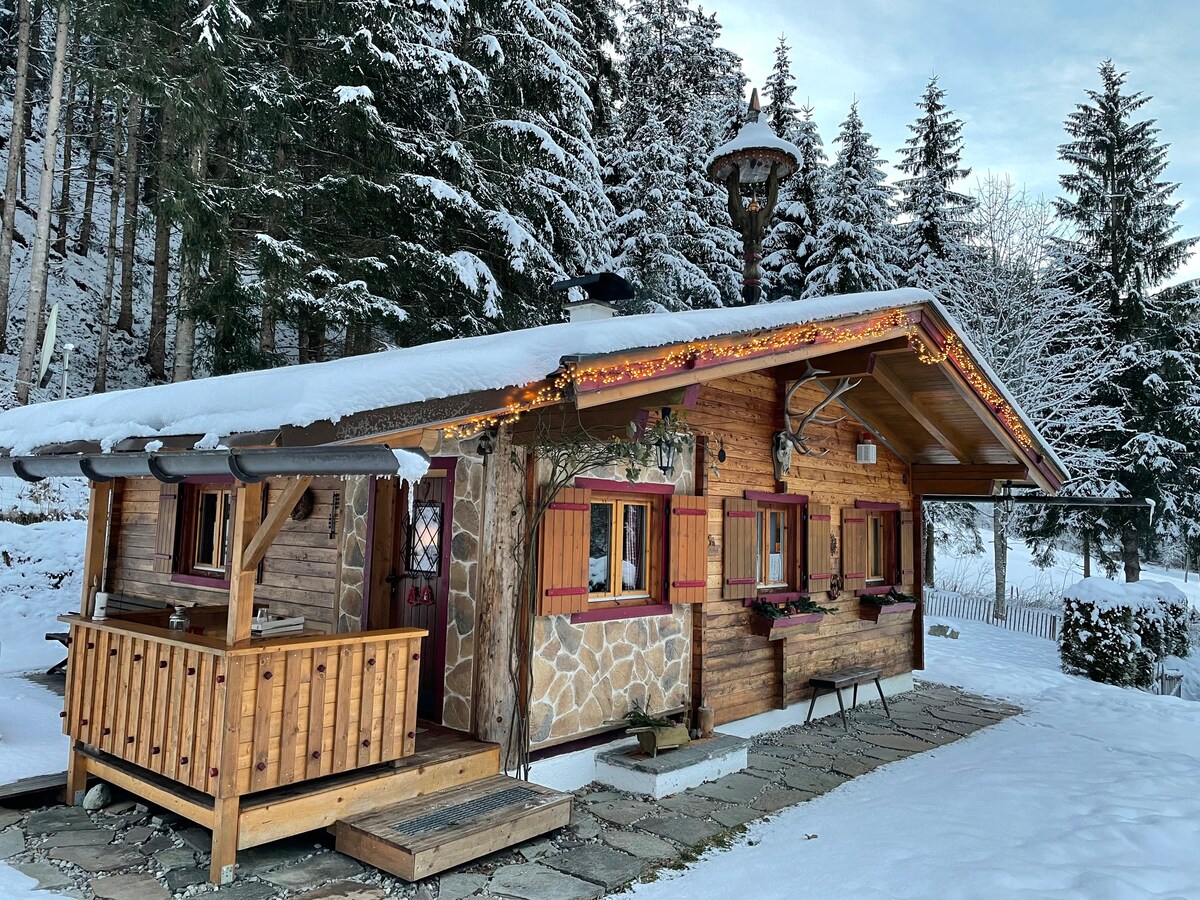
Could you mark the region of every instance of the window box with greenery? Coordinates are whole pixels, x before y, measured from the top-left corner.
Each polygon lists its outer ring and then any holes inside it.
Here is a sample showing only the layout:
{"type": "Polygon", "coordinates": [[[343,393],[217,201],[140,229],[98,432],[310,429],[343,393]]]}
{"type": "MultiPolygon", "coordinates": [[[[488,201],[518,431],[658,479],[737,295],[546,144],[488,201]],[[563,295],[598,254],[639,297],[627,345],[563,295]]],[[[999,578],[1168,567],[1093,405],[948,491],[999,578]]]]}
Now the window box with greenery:
{"type": "Polygon", "coordinates": [[[674,722],[667,718],[652,715],[635,702],[632,708],[626,715],[627,733],[636,735],[642,752],[655,757],[659,750],[674,749],[690,742],[689,730],[685,724],[674,722]]]}
{"type": "Polygon", "coordinates": [[[835,612],[837,610],[824,607],[807,596],[784,602],[774,602],[763,597],[753,602],[750,607],[753,613],[751,626],[754,633],[775,640],[815,632],[825,615],[835,612]]]}
{"type": "Polygon", "coordinates": [[[904,615],[914,611],[917,603],[916,598],[893,589],[886,593],[872,594],[864,594],[860,596],[859,619],[877,622],[884,617],[904,615]]]}

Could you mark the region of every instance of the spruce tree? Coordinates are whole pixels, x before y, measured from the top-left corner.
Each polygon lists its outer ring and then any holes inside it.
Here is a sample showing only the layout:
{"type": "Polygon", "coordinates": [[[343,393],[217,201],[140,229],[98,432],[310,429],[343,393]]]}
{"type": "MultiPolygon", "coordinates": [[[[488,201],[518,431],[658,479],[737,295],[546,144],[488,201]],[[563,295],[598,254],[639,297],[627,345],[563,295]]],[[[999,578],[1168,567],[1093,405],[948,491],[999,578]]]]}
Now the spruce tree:
{"type": "Polygon", "coordinates": [[[813,267],[808,276],[803,297],[894,289],[904,274],[895,264],[899,251],[892,220],[892,190],[885,182],[877,149],[870,141],[854,102],[838,136],[839,152],[829,171],[822,200],[819,206],[821,221],[811,256],[813,267]]]}
{"type": "Polygon", "coordinates": [[[799,168],[781,185],[776,214],[764,242],[765,255],[762,265],[766,277],[768,297],[773,300],[800,297],[813,267],[812,256],[820,223],[820,207],[825,186],[828,166],[822,140],[819,134],[811,106],[805,106],[790,133],[783,134],[801,150],[799,168]]]}
{"type": "Polygon", "coordinates": [[[901,228],[902,260],[906,284],[932,291],[954,309],[962,304],[964,284],[961,272],[964,260],[964,219],[971,206],[971,198],[953,190],[952,186],[967,176],[971,170],[962,168],[962,121],[946,108],[944,92],[935,76],[928,82],[924,95],[916,105],[922,111],[917,120],[908,126],[911,136],[900,151],[901,160],[897,168],[909,177],[898,182],[900,215],[905,220],[901,228]]]}
{"type": "Polygon", "coordinates": [[[786,138],[791,134],[797,122],[797,113],[793,100],[796,86],[791,73],[790,49],[785,36],[780,35],[775,50],[775,61],[771,72],[764,85],[764,93],[769,100],[764,110],[768,123],[776,134],[786,138]]]}
{"type": "Polygon", "coordinates": [[[1096,402],[1120,409],[1125,425],[1099,437],[1113,462],[1096,470],[1090,488],[1102,496],[1129,495],[1154,500],[1157,509],[1153,528],[1146,512],[1112,508],[1093,520],[1095,530],[1119,543],[1127,581],[1140,578],[1140,547],[1152,552],[1160,538],[1197,532],[1194,495],[1200,431],[1200,305],[1194,289],[1161,289],[1187,258],[1196,238],[1178,238],[1176,184],[1164,178],[1168,147],[1158,141],[1155,120],[1136,118],[1151,98],[1125,89],[1125,75],[1108,59],[1100,67],[1101,85],[1066,118],[1068,141],[1059,147],[1059,158],[1072,169],[1059,180],[1067,196],[1056,201],[1058,214],[1075,228],[1075,237],[1065,247],[1081,259],[1075,290],[1099,299],[1106,313],[1108,350],[1123,370],[1097,385],[1096,402]]]}
{"type": "Polygon", "coordinates": [[[704,164],[714,148],[728,137],[733,124],[741,121],[745,79],[736,56],[715,44],[721,30],[714,17],[690,8],[685,0],[637,0],[629,7],[621,54],[623,58],[623,103],[618,119],[623,140],[607,143],[606,162],[610,195],[617,212],[612,240],[615,268],[637,286],[641,309],[657,304],[668,309],[719,306],[737,302],[740,280],[740,243],[728,218],[724,189],[707,179],[704,164]],[[645,247],[669,248],[669,257],[652,261],[645,247]]]}

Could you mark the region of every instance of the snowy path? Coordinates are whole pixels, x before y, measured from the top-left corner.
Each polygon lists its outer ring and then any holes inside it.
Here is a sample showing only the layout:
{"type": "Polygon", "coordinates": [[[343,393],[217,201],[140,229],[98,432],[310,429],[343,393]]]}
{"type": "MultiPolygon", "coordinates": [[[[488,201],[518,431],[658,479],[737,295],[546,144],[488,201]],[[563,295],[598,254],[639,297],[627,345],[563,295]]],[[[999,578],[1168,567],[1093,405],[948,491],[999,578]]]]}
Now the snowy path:
{"type": "Polygon", "coordinates": [[[1053,898],[1200,897],[1200,796],[1200,705],[1097,685],[1060,673],[1054,643],[969,622],[955,622],[963,633],[959,641],[929,638],[926,677],[1020,704],[1029,712],[959,742],[889,765],[755,826],[732,850],[712,852],[686,871],[637,888],[626,895],[641,898],[740,897],[751,883],[759,900],[801,896],[851,898],[991,898],[1007,896],[1053,898]]]}

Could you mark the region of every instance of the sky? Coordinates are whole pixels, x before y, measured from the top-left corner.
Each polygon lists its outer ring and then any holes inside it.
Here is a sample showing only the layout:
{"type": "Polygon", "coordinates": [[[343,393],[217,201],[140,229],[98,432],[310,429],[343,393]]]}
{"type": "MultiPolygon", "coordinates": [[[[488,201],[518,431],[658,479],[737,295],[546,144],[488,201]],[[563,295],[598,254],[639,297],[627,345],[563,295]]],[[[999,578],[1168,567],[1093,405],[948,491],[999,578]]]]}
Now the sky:
{"type": "MultiPolygon", "coordinates": [[[[724,27],[721,43],[741,56],[752,85],[761,87],[772,66],[775,44],[782,33],[791,45],[797,103],[811,103],[828,150],[853,99],[884,158],[895,162],[917,112],[915,105],[931,75],[937,75],[952,110],[964,121],[964,164],[973,170],[968,185],[989,174],[1007,176],[1034,195],[1058,196],[1058,176],[1067,169],[1057,158],[1057,147],[1064,140],[1063,121],[1090,89],[1099,89],[1098,64],[1109,56],[1127,75],[1126,88],[1154,97],[1142,110],[1145,118],[1157,118],[1161,141],[1171,144],[1166,177],[1181,184],[1174,198],[1184,204],[1177,217],[1181,236],[1200,236],[1200,62],[1195,51],[1200,35],[1200,3],[1195,0],[1052,0],[1048,2],[961,0],[704,0],[703,5],[724,27]]],[[[1200,254],[1195,254],[1177,281],[1200,276],[1200,254]]]]}

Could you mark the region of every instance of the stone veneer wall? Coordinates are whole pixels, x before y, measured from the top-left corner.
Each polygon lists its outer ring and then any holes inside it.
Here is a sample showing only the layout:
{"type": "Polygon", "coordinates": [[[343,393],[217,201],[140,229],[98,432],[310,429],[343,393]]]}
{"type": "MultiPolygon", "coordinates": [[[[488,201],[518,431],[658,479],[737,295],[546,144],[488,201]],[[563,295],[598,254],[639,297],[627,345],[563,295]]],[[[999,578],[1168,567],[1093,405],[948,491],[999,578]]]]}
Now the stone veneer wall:
{"type": "MultiPolygon", "coordinates": [[[[476,608],[475,602],[479,567],[481,518],[484,473],[482,457],[460,454],[456,460],[452,528],[445,665],[445,686],[443,710],[443,725],[468,732],[472,726],[476,608]]],[[[452,447],[447,440],[440,456],[463,452],[457,444],[452,447]]],[[[507,464],[507,460],[497,460],[495,464],[507,464]]]]}
{"type": "Polygon", "coordinates": [[[337,630],[340,634],[361,630],[364,601],[367,529],[371,492],[371,476],[345,476],[340,485],[341,505],[338,513],[342,525],[339,544],[340,554],[337,588],[338,604],[337,630]]]}
{"type": "MultiPolygon", "coordinates": [[[[690,705],[691,607],[675,606],[670,614],[571,625],[570,615],[535,617],[532,666],[531,745],[535,747],[558,743],[604,728],[607,724],[622,719],[635,702],[653,713],[690,705]]],[[[642,471],[640,482],[674,485],[677,493],[694,493],[693,460],[689,454],[681,454],[673,478],[667,478],[656,467],[642,471]]],[[[625,482],[624,472],[617,465],[587,472],[588,477],[625,482]]],[[[543,483],[548,473],[540,470],[538,481],[543,483]]]]}

